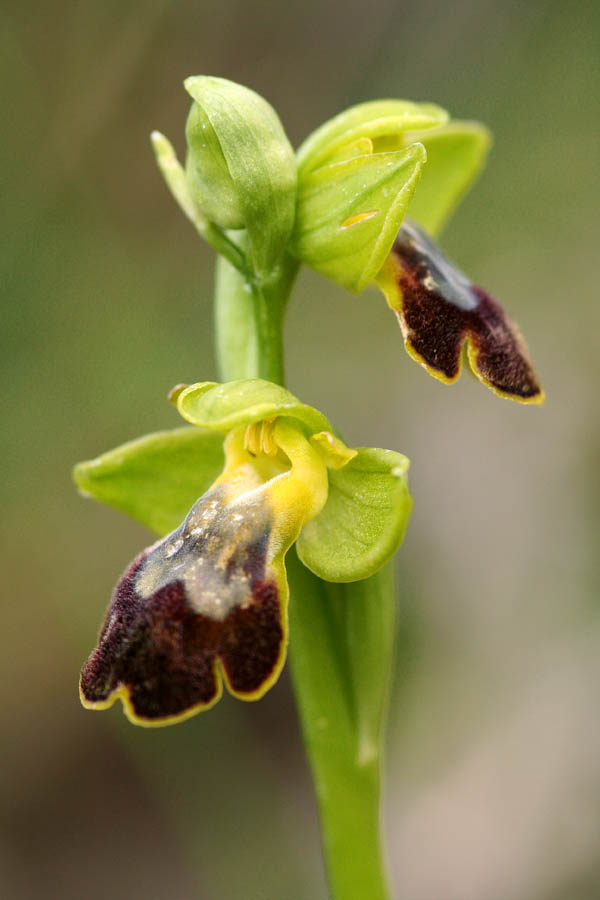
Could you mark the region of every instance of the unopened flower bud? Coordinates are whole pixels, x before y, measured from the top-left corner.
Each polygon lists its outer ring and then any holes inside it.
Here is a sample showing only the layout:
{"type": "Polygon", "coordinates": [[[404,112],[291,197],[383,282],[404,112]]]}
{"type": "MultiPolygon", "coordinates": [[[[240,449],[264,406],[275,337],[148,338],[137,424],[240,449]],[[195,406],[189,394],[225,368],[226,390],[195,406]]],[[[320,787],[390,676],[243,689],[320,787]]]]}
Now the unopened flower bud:
{"type": "Polygon", "coordinates": [[[187,150],[186,175],[193,202],[206,218],[223,228],[247,229],[253,265],[259,276],[268,273],[284,250],[293,226],[296,196],[296,162],[294,153],[276,113],[267,101],[250,89],[224,79],[204,76],[186,78],[185,87],[194,100],[186,125],[187,150]]]}

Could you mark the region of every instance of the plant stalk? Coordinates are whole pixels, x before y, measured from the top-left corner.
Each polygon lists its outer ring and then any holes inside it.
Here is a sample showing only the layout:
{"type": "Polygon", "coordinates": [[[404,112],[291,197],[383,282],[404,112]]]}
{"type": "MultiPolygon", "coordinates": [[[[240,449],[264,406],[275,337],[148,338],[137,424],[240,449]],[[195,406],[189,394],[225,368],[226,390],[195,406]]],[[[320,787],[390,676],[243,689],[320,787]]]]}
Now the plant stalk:
{"type": "Polygon", "coordinates": [[[283,321],[288,299],[299,268],[299,263],[290,256],[285,256],[275,271],[266,279],[260,280],[242,273],[223,257],[219,257],[217,263],[215,305],[215,326],[218,363],[221,378],[225,381],[247,378],[262,378],[278,384],[284,383],[283,343],[282,339],[283,321]]]}
{"type": "Polygon", "coordinates": [[[290,658],[292,678],[319,808],[323,847],[332,897],[336,900],[388,900],[388,893],[381,836],[381,749],[393,650],[395,616],[393,562],[368,579],[348,584],[332,584],[320,580],[301,564],[293,550],[287,556],[292,599],[290,605],[290,658]]]}
{"type": "MultiPolygon", "coordinates": [[[[290,651],[292,679],[319,808],[324,855],[333,900],[388,900],[381,844],[380,800],[381,742],[393,648],[395,602],[391,562],[371,578],[351,584],[328,584],[315,576],[299,562],[293,549],[288,555],[288,574],[291,591],[290,616],[290,651]]],[[[215,301],[215,330],[220,375],[224,381],[260,377],[282,385],[284,377],[282,331],[284,314],[299,264],[288,256],[268,281],[251,280],[222,257],[218,259],[215,301]]]]}

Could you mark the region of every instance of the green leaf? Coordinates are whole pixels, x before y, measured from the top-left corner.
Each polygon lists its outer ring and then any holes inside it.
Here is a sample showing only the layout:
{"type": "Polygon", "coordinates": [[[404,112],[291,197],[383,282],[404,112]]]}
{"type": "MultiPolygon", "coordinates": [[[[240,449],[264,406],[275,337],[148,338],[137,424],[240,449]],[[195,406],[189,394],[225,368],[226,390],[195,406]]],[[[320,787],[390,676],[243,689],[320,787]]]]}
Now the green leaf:
{"type": "Polygon", "coordinates": [[[356,457],[339,470],[329,470],[329,494],[327,502],[320,514],[303,528],[297,543],[297,551],[300,559],[310,570],[321,578],[333,582],[350,582],[365,578],[373,574],[385,564],[397,550],[403,540],[412,505],[408,489],[407,474],[409,462],[404,455],[389,450],[360,448],[356,457]]]}
{"type": "Polygon", "coordinates": [[[381,850],[379,797],[382,738],[392,667],[395,624],[395,602],[391,562],[370,578],[350,584],[328,584],[310,573],[290,551],[288,555],[288,575],[290,586],[290,663],[307,752],[311,765],[320,814],[325,854],[333,900],[386,900],[387,894],[381,850]]]}
{"type": "Polygon", "coordinates": [[[283,387],[261,379],[247,379],[216,385],[212,383],[201,383],[187,387],[177,398],[177,407],[184,419],[198,426],[227,432],[238,426],[280,416],[286,416],[294,418],[305,425],[309,434],[322,431],[332,431],[331,426],[325,417],[317,410],[303,404],[283,387]]]}
{"type": "Polygon", "coordinates": [[[80,463],[74,468],[74,480],[81,493],[117,508],[160,535],[168,534],[180,524],[193,504],[210,486],[222,471],[224,463],[223,439],[220,434],[202,429],[186,427],[171,431],[158,432],[127,443],[92,460],[80,463]]]}
{"type": "Polygon", "coordinates": [[[407,143],[417,140],[423,143],[427,152],[427,162],[424,167],[420,183],[410,205],[410,216],[417,221],[430,233],[437,234],[474,181],[484,165],[491,142],[491,135],[486,127],[476,122],[453,121],[442,128],[432,131],[412,133],[403,136],[407,143]]]}
{"type": "Polygon", "coordinates": [[[426,158],[424,147],[418,142],[402,150],[356,156],[311,172],[300,181],[295,226],[290,245],[291,252],[304,263],[352,291],[359,292],[374,279],[385,262],[417,186],[426,158]]]}
{"type": "Polygon", "coordinates": [[[391,99],[372,101],[350,107],[326,122],[308,136],[297,152],[298,165],[301,179],[306,173],[330,162],[345,153],[345,148],[350,148],[366,139],[371,145],[371,151],[392,150],[403,146],[401,136],[404,132],[437,128],[448,121],[448,113],[438,105],[391,99]]]}
{"type": "Polygon", "coordinates": [[[266,275],[271,271],[285,250],[293,225],[295,211],[297,172],[295,155],[276,113],[267,101],[250,89],[225,79],[206,76],[195,76],[185,79],[184,86],[195,102],[191,110],[186,129],[189,153],[186,169],[191,192],[201,211],[213,221],[225,228],[245,228],[248,233],[254,267],[258,275],[266,275]]]}

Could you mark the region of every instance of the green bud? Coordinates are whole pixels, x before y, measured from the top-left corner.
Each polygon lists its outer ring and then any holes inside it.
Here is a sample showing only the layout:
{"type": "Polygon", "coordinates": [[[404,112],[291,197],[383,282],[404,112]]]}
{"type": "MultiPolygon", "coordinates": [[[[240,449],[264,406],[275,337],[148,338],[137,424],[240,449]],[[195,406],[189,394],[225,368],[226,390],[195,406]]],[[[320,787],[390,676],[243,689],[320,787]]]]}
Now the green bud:
{"type": "Polygon", "coordinates": [[[192,200],[203,216],[222,228],[247,229],[253,266],[258,275],[267,274],[274,266],[286,247],[294,222],[297,177],[294,153],[275,111],[262,97],[247,88],[224,79],[204,76],[187,78],[183,85],[194,100],[186,125],[188,149],[186,176],[192,200]]]}
{"type": "Polygon", "coordinates": [[[352,155],[352,145],[347,159],[305,173],[300,179],[295,228],[290,246],[291,252],[309,266],[354,292],[360,292],[375,278],[385,262],[417,185],[427,154],[421,143],[415,143],[402,150],[352,155]]]}
{"type": "Polygon", "coordinates": [[[231,229],[242,229],[245,224],[244,210],[214,129],[202,107],[193,102],[188,116],[185,131],[188,148],[185,170],[189,190],[194,203],[204,216],[222,228],[231,229]]]}
{"type": "Polygon", "coordinates": [[[313,132],[300,147],[297,154],[300,177],[310,171],[335,161],[364,153],[384,152],[402,148],[405,144],[402,139],[403,133],[438,128],[448,121],[448,113],[437,105],[400,100],[377,100],[351,107],[325,123],[313,132]]]}

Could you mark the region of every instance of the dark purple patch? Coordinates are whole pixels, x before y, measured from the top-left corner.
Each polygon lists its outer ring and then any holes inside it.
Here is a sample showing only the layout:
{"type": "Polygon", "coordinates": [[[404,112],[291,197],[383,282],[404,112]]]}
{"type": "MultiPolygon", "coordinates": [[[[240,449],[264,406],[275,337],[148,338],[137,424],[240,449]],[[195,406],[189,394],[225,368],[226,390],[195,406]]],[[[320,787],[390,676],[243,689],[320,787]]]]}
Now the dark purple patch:
{"type": "MultiPolygon", "coordinates": [[[[193,611],[181,581],[174,580],[148,597],[141,597],[136,590],[136,577],[144,562],[157,548],[144,551],[129,567],[117,585],[100,634],[98,647],[91,655],[82,671],[81,686],[83,696],[88,703],[102,703],[121,685],[127,689],[134,714],[141,719],[152,721],[178,716],[195,707],[208,705],[217,697],[220,686],[214,663],[220,657],[232,690],[237,694],[253,696],[276,671],[284,648],[284,632],[277,583],[265,578],[265,556],[268,544],[268,533],[239,548],[235,558],[249,579],[249,595],[244,603],[233,608],[222,621],[193,611]]],[[[227,582],[234,573],[228,570],[227,582]]]]}
{"type": "Polygon", "coordinates": [[[401,308],[395,310],[407,342],[414,352],[428,367],[450,382],[458,377],[463,346],[467,339],[472,346],[472,362],[478,374],[496,390],[515,399],[530,401],[542,398],[542,391],[531,366],[523,339],[498,302],[482,289],[471,284],[443,255],[420,229],[411,225],[401,229],[392,252],[397,262],[398,282],[401,293],[401,308]]]}
{"type": "Polygon", "coordinates": [[[226,620],[227,630],[226,640],[221,645],[220,656],[232,690],[240,694],[254,694],[272,674],[280,657],[283,639],[283,635],[277,586],[273,581],[259,582],[254,589],[255,603],[245,608],[240,607],[232,611],[226,620]]]}

